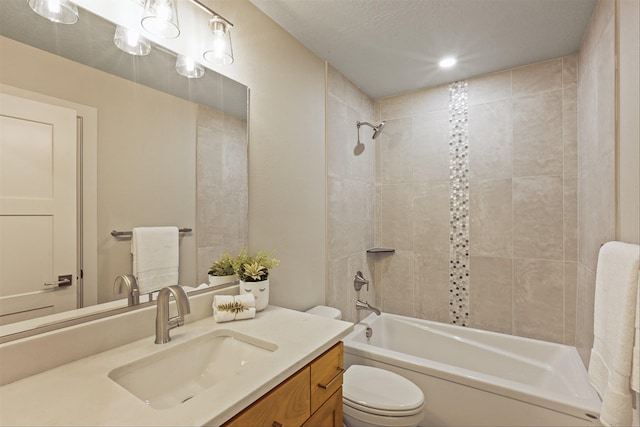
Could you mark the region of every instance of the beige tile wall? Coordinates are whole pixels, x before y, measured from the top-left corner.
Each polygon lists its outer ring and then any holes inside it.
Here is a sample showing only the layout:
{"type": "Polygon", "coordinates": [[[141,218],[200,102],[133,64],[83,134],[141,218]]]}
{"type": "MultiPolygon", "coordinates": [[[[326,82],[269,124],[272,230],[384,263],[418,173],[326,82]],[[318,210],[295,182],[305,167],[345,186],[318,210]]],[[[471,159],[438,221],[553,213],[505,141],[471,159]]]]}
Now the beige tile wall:
{"type": "MultiPolygon", "coordinates": [[[[577,238],[576,55],[469,79],[470,209],[470,326],[552,341],[574,344],[576,322],[577,238]]],[[[397,254],[376,260],[375,285],[383,311],[448,322],[449,261],[448,86],[444,85],[426,90],[375,101],[377,119],[388,121],[384,131],[377,140],[375,246],[395,247],[397,254]]]]}
{"type": "MultiPolygon", "coordinates": [[[[341,309],[344,320],[355,321],[368,314],[355,311],[355,303],[358,298],[366,300],[375,306],[377,303],[376,288],[373,284],[373,258],[381,255],[367,255],[366,249],[374,247],[375,187],[375,148],[379,140],[371,140],[372,129],[365,126],[361,127],[358,141],[357,121],[374,122],[374,105],[372,100],[337,71],[329,66],[328,76],[327,107],[328,111],[327,140],[328,175],[327,180],[328,208],[328,264],[326,298],[326,304],[341,309]],[[364,287],[360,292],[356,292],[353,285],[353,279],[357,271],[361,271],[372,284],[367,292],[364,287]]],[[[400,196],[396,203],[403,204],[400,196]]],[[[390,173],[403,173],[399,171],[390,173]]]]}
{"type": "Polygon", "coordinates": [[[247,125],[246,121],[206,107],[198,106],[197,119],[196,209],[197,231],[197,271],[198,283],[208,282],[207,271],[212,262],[228,251],[232,255],[237,254],[241,248],[248,246],[248,196],[247,125]]]}
{"type": "MultiPolygon", "coordinates": [[[[577,158],[577,201],[578,246],[572,251],[577,253],[577,290],[576,345],[586,365],[593,342],[593,321],[596,265],[599,248],[602,243],[615,239],[615,203],[615,26],[614,11],[615,1],[600,1],[596,7],[591,22],[583,40],[579,55],[577,91],[578,149],[577,158]]],[[[567,197],[576,197],[571,193],[567,197]]]]}

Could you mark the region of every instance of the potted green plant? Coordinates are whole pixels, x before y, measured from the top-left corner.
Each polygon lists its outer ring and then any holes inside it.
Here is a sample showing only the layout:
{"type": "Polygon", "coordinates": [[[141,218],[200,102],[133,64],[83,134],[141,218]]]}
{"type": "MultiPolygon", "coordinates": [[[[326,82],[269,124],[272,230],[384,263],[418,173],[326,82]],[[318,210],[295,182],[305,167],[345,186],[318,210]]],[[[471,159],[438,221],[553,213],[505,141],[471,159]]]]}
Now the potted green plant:
{"type": "Polygon", "coordinates": [[[269,270],[279,265],[280,261],[273,257],[273,252],[267,253],[262,250],[253,255],[248,255],[246,248],[243,248],[237,257],[233,260],[234,270],[240,281],[240,294],[249,293],[253,294],[256,301],[256,311],[261,311],[268,305],[269,297],[269,270]]]}
{"type": "Polygon", "coordinates": [[[216,286],[233,282],[238,279],[237,278],[234,268],[234,258],[231,257],[227,251],[218,260],[213,262],[208,271],[210,286],[216,286]]]}

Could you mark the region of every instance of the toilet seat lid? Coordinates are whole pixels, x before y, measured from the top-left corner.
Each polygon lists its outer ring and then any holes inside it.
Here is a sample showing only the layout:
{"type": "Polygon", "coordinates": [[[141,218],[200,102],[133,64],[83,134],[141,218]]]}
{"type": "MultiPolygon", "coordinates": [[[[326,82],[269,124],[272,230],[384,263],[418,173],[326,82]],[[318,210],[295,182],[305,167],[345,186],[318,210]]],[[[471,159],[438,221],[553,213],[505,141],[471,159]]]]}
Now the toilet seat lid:
{"type": "Polygon", "coordinates": [[[400,415],[407,415],[421,411],[424,403],[424,396],[420,388],[406,378],[392,372],[370,366],[352,365],[344,372],[343,385],[343,398],[346,404],[353,407],[360,407],[366,411],[400,415]]]}

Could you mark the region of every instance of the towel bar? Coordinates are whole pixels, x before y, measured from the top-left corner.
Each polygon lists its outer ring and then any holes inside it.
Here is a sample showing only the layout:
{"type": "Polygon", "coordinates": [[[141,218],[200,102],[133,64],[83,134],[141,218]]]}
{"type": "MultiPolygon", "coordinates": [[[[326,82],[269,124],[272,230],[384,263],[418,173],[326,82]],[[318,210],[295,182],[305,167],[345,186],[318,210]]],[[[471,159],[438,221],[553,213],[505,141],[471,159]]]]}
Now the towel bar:
{"type": "MultiPolygon", "coordinates": [[[[131,237],[133,233],[132,231],[119,231],[113,230],[110,234],[115,237],[131,237]]],[[[192,228],[180,228],[178,233],[188,233],[192,232],[192,228]]]]}

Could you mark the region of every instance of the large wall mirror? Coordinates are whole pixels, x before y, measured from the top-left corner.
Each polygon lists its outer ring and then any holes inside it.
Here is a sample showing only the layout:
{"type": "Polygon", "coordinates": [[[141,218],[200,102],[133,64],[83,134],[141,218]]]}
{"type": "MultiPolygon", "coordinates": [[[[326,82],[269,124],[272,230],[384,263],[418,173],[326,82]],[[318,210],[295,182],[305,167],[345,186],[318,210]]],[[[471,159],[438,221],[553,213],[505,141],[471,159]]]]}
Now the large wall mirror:
{"type": "MultiPolygon", "coordinates": [[[[78,23],[71,25],[55,24],[35,14],[24,0],[1,0],[0,5],[0,91],[3,95],[0,137],[5,138],[14,129],[12,108],[34,111],[33,105],[51,105],[64,111],[75,111],[74,133],[76,141],[76,205],[71,211],[78,237],[65,240],[69,249],[61,250],[51,242],[39,243],[35,240],[47,232],[49,224],[44,221],[29,223],[11,212],[14,200],[30,198],[21,192],[43,168],[30,169],[8,159],[17,144],[9,137],[0,142],[0,242],[0,311],[15,303],[15,295],[49,294],[57,298],[61,291],[41,288],[45,282],[55,282],[63,272],[54,269],[46,257],[72,256],[77,259],[78,272],[67,272],[74,276],[73,305],[62,312],[44,303],[39,307],[0,313],[0,342],[101,315],[126,311],[126,295],[115,292],[114,281],[117,276],[132,273],[130,239],[112,236],[112,231],[131,231],[134,227],[173,225],[192,230],[180,236],[180,284],[195,287],[207,281],[207,270],[212,260],[226,251],[235,252],[246,245],[248,238],[247,213],[248,209],[247,124],[248,88],[209,69],[201,79],[187,79],[175,71],[176,54],[158,44],[151,43],[151,53],[146,56],[132,56],[118,49],[113,43],[115,28],[113,23],[80,8],[78,23]]],[[[43,156],[37,147],[46,146],[46,142],[27,147],[46,166],[58,155],[43,156]]]]}

